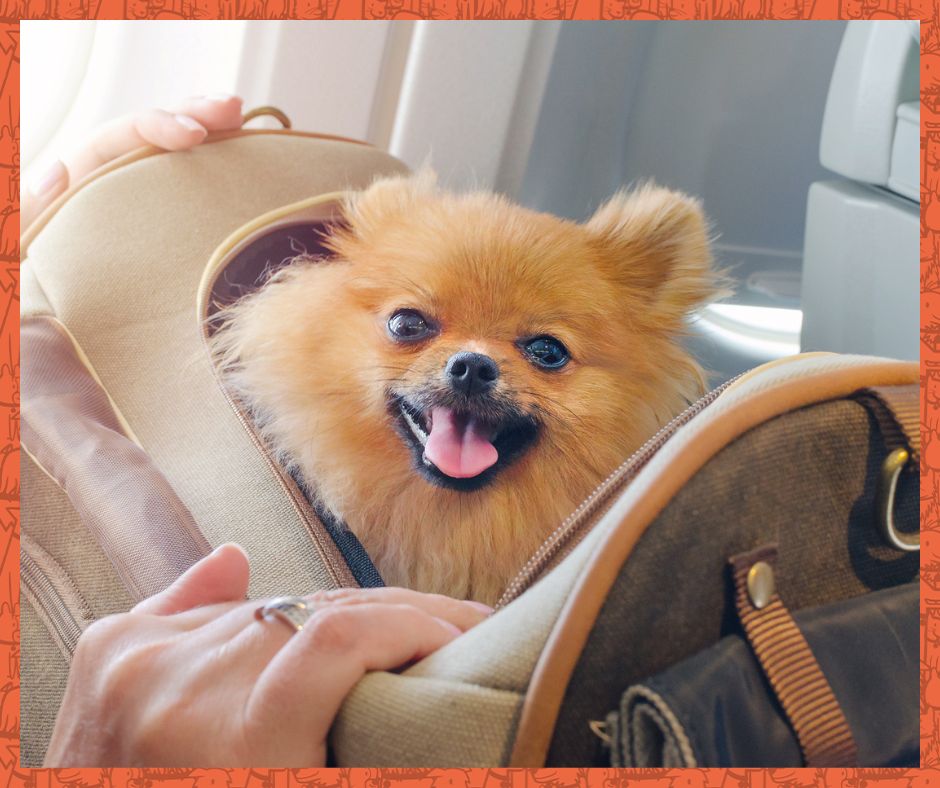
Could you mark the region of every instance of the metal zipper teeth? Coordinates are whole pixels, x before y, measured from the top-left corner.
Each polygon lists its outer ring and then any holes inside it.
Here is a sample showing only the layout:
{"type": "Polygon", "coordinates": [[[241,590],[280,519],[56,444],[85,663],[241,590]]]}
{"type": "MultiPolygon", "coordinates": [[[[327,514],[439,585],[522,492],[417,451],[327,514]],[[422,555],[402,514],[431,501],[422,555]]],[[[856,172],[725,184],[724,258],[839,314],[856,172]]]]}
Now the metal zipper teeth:
{"type": "Polygon", "coordinates": [[[337,587],[360,587],[345,559],[340,566],[331,554],[331,549],[338,550],[329,536],[330,545],[325,543],[315,524],[319,520],[310,508],[306,500],[300,500],[295,485],[289,484],[281,467],[271,457],[266,447],[258,437],[254,429],[234,400],[222,379],[208,346],[209,334],[207,325],[204,321],[201,325],[204,351],[206,351],[215,380],[225,400],[274,475],[282,490],[286,493],[305,526],[314,546],[337,587]]]}
{"type": "Polygon", "coordinates": [[[360,587],[345,561],[340,567],[331,555],[329,546],[325,545],[322,538],[308,512],[307,502],[300,500],[294,487],[286,481],[283,470],[271,457],[269,453],[240,409],[229,394],[224,384],[216,376],[218,384],[226,400],[239,421],[273,473],[282,489],[289,497],[304,524],[313,543],[337,587],[351,586],[360,587]]]}
{"type": "Polygon", "coordinates": [[[742,375],[737,375],[706,394],[665,425],[617,468],[549,535],[506,588],[496,605],[495,609],[499,609],[515,599],[536,581],[554,558],[580,533],[596,522],[606,509],[605,505],[632,480],[662,447],[673,434],[712,403],[720,394],[742,375]]]}
{"type": "Polygon", "coordinates": [[[21,555],[21,577],[27,589],[42,608],[63,644],[71,655],[75,648],[83,629],[70,610],[57,592],[53,583],[42,571],[34,560],[24,551],[21,555]]]}

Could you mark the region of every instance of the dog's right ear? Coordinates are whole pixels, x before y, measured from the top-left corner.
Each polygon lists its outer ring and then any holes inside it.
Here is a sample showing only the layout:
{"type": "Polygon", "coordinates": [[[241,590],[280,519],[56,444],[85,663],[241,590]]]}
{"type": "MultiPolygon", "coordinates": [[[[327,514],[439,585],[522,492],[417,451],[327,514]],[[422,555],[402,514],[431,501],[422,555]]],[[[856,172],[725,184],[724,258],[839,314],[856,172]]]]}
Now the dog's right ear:
{"type": "Polygon", "coordinates": [[[351,235],[360,240],[367,238],[389,223],[412,213],[417,205],[437,192],[437,177],[434,171],[425,165],[414,174],[384,178],[376,181],[365,190],[348,195],[344,203],[343,212],[346,224],[351,235]]]}
{"type": "Polygon", "coordinates": [[[603,204],[584,225],[597,249],[603,269],[630,293],[641,295],[644,303],[643,312],[662,324],[671,327],[680,325],[686,314],[721,294],[721,277],[712,267],[708,226],[699,201],[682,193],[647,183],[631,191],[622,191],[603,204]]]}

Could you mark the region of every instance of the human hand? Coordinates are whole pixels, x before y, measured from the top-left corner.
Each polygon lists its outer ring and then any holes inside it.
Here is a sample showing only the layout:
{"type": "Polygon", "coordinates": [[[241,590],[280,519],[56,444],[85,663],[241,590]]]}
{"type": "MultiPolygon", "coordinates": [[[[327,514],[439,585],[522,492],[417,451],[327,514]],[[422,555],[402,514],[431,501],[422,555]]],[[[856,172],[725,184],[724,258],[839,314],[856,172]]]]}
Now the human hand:
{"type": "Polygon", "coordinates": [[[249,574],[247,557],[237,545],[223,545],[191,568],[166,590],[138,604],[131,612],[102,619],[88,628],[78,642],[65,695],[45,759],[45,766],[255,766],[306,767],[326,765],[326,735],[346,695],[367,671],[392,669],[433,652],[486,617],[487,606],[398,588],[343,589],[310,595],[316,610],[299,633],[276,619],[255,620],[254,612],[262,602],[245,600],[249,574]]]}
{"type": "Polygon", "coordinates": [[[186,100],[175,110],[152,109],[116,119],[97,129],[91,139],[74,154],[66,157],[65,161],[57,160],[43,173],[26,178],[27,187],[23,192],[21,204],[21,232],[26,229],[39,214],[70,186],[77,183],[92,171],[118,157],[135,149],[149,144],[170,150],[188,149],[202,142],[210,131],[236,129],[242,125],[242,99],[234,96],[194,97],[186,100]]]}

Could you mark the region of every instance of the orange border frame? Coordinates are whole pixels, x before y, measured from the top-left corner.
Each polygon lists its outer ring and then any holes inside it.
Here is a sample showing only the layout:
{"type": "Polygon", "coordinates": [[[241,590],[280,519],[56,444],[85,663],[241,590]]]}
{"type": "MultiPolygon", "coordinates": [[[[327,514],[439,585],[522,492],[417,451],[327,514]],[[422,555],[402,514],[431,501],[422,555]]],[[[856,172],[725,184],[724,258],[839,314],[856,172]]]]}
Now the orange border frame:
{"type": "Polygon", "coordinates": [[[801,770],[777,769],[612,770],[608,769],[30,769],[19,767],[19,469],[19,340],[17,307],[19,290],[19,22],[21,18],[145,19],[150,18],[217,19],[246,18],[366,19],[475,18],[558,19],[921,19],[921,120],[922,172],[921,231],[922,351],[921,366],[923,446],[921,521],[931,532],[940,530],[940,454],[930,451],[934,438],[940,443],[940,25],[940,4],[926,0],[96,0],[22,0],[9,3],[10,16],[0,15],[0,171],[7,184],[0,221],[0,403],[6,416],[0,437],[0,783],[38,788],[93,786],[148,788],[299,788],[303,786],[335,786],[339,788],[534,788],[540,786],[607,788],[636,782],[652,788],[754,787],[819,785],[828,788],[862,788],[872,782],[904,788],[931,788],[940,778],[940,691],[927,693],[928,685],[940,687],[940,548],[928,532],[922,557],[926,577],[921,594],[921,770],[860,769],[801,770]]]}

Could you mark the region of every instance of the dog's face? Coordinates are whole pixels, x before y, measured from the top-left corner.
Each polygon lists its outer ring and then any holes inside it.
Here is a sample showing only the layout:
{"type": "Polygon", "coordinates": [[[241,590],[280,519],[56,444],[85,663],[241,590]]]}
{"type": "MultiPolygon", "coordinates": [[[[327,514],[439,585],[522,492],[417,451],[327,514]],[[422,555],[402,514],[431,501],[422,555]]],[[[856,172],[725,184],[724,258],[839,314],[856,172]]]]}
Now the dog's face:
{"type": "Polygon", "coordinates": [[[580,435],[598,417],[586,400],[619,399],[626,384],[611,367],[619,346],[617,332],[609,330],[610,317],[619,307],[615,295],[592,264],[590,248],[583,238],[572,236],[573,225],[525,212],[489,197],[477,199],[434,198],[429,208],[367,240],[341,241],[345,258],[358,258],[369,279],[351,285],[376,323],[362,354],[385,372],[374,385],[383,387],[390,424],[410,454],[415,471],[434,485],[469,492],[496,482],[505,471],[534,454],[549,462],[551,453],[580,435]]]}
{"type": "Polygon", "coordinates": [[[701,388],[701,373],[676,342],[687,313],[713,295],[704,221],[694,200],[653,186],[613,198],[583,225],[526,210],[487,193],[458,196],[439,192],[426,172],[414,178],[378,182],[349,203],[346,224],[330,240],[337,259],[294,266],[236,309],[229,327],[222,333],[226,353],[238,359],[236,378],[276,441],[316,481],[328,503],[343,509],[348,496],[388,484],[392,494],[409,480],[462,493],[528,483],[536,475],[565,487],[569,479],[598,481],[701,388]]]}

